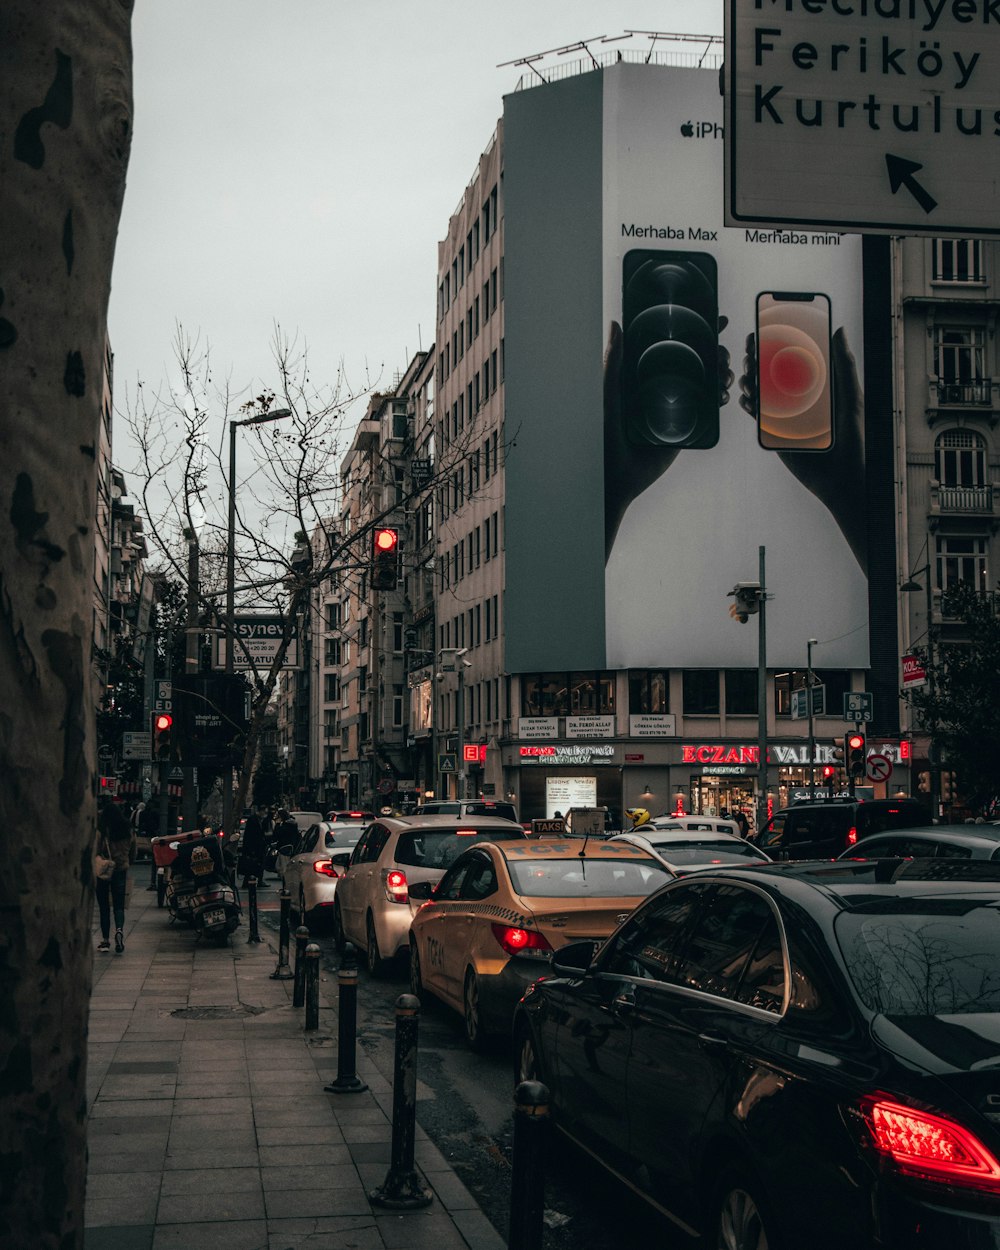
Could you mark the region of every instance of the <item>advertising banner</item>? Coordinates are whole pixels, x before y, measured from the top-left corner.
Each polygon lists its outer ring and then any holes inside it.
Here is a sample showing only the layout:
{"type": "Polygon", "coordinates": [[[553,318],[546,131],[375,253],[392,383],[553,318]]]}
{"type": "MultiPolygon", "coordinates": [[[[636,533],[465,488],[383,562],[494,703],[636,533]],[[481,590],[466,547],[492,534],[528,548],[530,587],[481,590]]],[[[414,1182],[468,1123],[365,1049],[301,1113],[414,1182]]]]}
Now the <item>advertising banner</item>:
{"type": "Polygon", "coordinates": [[[865,510],[861,239],[832,233],[726,228],[723,223],[723,103],[714,71],[624,64],[508,96],[505,106],[506,437],[514,442],[506,461],[506,666],[510,671],[601,668],[751,668],[757,664],[757,627],[732,621],[727,592],[758,575],[758,548],[766,554],[768,667],[799,667],[805,637],[823,638],[823,668],[869,667],[865,510]]]}

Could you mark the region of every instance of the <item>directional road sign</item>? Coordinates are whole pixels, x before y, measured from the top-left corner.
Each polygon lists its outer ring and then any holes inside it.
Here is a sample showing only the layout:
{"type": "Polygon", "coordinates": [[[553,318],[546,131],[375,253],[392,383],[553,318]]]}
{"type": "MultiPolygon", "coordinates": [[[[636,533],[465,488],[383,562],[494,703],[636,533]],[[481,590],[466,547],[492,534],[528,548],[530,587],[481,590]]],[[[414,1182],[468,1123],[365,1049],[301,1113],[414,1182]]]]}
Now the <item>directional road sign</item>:
{"type": "Polygon", "coordinates": [[[869,756],[866,762],[866,774],[872,781],[886,781],[891,774],[893,766],[892,761],[887,755],[875,753],[869,756]]]}
{"type": "Polygon", "coordinates": [[[1000,95],[1000,8],[995,0],[854,0],[850,3],[825,3],[821,0],[726,0],[726,224],[935,235],[1000,235],[1000,95]]]}

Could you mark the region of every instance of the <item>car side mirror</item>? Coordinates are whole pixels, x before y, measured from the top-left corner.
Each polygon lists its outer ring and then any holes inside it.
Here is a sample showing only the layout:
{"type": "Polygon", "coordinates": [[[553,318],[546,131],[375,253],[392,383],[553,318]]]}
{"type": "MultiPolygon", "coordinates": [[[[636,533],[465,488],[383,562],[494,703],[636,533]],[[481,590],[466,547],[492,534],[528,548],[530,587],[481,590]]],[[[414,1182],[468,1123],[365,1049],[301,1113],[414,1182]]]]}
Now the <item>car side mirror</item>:
{"type": "Polygon", "coordinates": [[[596,950],[596,943],[588,940],[569,943],[555,951],[551,957],[551,965],[554,975],[578,978],[589,970],[596,950]]]}
{"type": "Polygon", "coordinates": [[[350,863],[351,857],[351,851],[341,852],[330,855],[330,862],[342,868],[346,871],[350,863]]]}
{"type": "Polygon", "coordinates": [[[278,847],[278,853],[284,856],[290,856],[293,852],[293,848],[292,844],[285,844],[278,847]]]}
{"type": "Polygon", "coordinates": [[[425,901],[432,899],[434,895],[436,887],[436,883],[429,881],[422,881],[411,884],[408,890],[409,898],[425,901]]]}

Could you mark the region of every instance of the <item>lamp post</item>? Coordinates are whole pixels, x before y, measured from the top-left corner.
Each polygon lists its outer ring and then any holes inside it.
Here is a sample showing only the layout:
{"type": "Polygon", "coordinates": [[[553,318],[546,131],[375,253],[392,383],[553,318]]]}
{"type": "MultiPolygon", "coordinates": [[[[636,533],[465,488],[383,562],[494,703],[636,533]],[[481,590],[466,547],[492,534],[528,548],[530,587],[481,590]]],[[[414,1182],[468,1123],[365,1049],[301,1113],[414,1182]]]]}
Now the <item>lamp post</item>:
{"type": "Polygon", "coordinates": [[[929,740],[928,751],[929,775],[929,794],[932,818],[937,819],[939,815],[939,765],[935,740],[936,722],[933,711],[934,683],[934,660],[932,620],[933,596],[931,577],[931,564],[928,563],[910,572],[907,580],[900,587],[901,592],[910,593],[925,591],[926,597],[927,670],[928,692],[933,706],[927,726],[929,740]],[[916,580],[921,573],[925,575],[923,584],[916,580]]]}
{"type": "MultiPolygon", "coordinates": [[[[235,484],[236,470],[236,432],[239,427],[269,423],[293,415],[291,409],[279,409],[241,420],[229,420],[229,469],[228,522],[226,577],[226,596],[225,675],[230,678],[234,673],[235,613],[235,548],[236,502],[235,484]]],[[[228,839],[234,835],[232,765],[223,771],[223,828],[228,839]]]]}
{"type": "Polygon", "coordinates": [[[814,713],[812,689],[813,685],[812,656],[812,646],[819,644],[817,639],[807,639],[807,684],[806,688],[808,717],[808,750],[809,772],[809,796],[812,800],[815,796],[814,790],[815,782],[814,772],[815,768],[815,748],[814,713]]]}

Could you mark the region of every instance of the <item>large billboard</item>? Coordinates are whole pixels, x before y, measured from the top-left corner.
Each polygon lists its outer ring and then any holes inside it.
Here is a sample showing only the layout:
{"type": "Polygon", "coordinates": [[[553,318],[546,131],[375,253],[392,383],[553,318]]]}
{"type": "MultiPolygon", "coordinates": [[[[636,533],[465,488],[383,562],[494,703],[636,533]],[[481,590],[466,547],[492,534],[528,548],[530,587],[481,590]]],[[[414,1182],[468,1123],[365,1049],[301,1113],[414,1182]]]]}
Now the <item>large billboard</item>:
{"type": "Polygon", "coordinates": [[[814,659],[823,668],[866,668],[869,661],[865,515],[861,240],[851,235],[724,227],[722,109],[717,72],[622,64],[506,98],[504,124],[506,418],[507,422],[505,664],[508,670],[652,667],[748,667],[756,664],[757,628],[732,621],[727,593],[737,583],[757,580],[759,547],[766,552],[769,667],[803,666],[806,638],[820,639],[814,659]]]}

